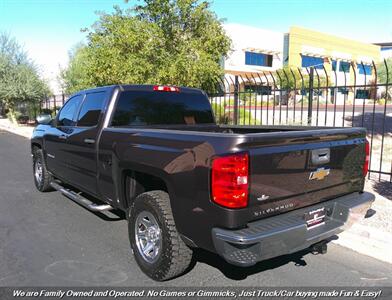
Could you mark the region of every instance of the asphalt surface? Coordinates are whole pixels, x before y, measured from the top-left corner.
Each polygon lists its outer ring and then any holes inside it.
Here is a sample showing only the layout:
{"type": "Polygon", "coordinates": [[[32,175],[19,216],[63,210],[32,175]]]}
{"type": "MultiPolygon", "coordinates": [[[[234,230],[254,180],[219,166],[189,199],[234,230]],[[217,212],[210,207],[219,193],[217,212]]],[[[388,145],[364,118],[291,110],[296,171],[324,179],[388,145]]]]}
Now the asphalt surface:
{"type": "Polygon", "coordinates": [[[329,286],[392,286],[392,266],[330,243],[328,253],[324,255],[313,255],[307,251],[266,261],[250,268],[237,268],[226,263],[218,256],[201,251],[195,253],[195,262],[191,270],[183,276],[164,283],[157,283],[151,280],[140,271],[131,253],[128,242],[126,220],[120,216],[107,217],[95,214],[83,208],[57,192],[41,193],[34,188],[28,140],[0,130],[0,286],[159,286],[174,287],[181,286],[329,286]]]}

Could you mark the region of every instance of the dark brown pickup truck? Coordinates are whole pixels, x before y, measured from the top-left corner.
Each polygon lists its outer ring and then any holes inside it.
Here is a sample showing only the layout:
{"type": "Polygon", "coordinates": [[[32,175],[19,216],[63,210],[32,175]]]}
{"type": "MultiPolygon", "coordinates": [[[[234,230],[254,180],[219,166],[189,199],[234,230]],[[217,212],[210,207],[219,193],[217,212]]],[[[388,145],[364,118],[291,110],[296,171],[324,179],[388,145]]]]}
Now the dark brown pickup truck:
{"type": "Polygon", "coordinates": [[[265,126],[253,127],[216,125],[210,103],[204,92],[196,89],[168,86],[134,85],[118,85],[82,91],[71,96],[54,119],[49,116],[40,116],[31,140],[35,184],[40,191],[57,190],[81,205],[96,212],[117,209],[126,212],[129,226],[129,238],[137,263],[146,274],[156,280],[167,280],[184,272],[191,262],[193,248],[199,247],[219,254],[230,263],[241,266],[251,266],[262,260],[290,253],[316,245],[323,251],[326,239],[340,232],[357,220],[366,216],[375,196],[363,191],[368,165],[368,145],[363,128],[332,128],[265,126]]]}

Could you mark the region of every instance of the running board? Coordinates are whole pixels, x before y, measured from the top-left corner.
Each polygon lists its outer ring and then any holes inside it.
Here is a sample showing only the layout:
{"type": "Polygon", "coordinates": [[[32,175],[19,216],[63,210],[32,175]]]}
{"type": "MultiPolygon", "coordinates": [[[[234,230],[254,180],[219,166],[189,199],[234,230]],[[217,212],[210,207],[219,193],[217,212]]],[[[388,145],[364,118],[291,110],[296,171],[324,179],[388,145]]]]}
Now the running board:
{"type": "Polygon", "coordinates": [[[92,202],[86,198],[75,192],[69,189],[65,188],[59,184],[55,182],[51,182],[50,185],[56,190],[61,192],[61,193],[75,202],[88,209],[92,211],[97,212],[107,211],[112,209],[114,208],[110,205],[106,204],[99,205],[92,202]]]}

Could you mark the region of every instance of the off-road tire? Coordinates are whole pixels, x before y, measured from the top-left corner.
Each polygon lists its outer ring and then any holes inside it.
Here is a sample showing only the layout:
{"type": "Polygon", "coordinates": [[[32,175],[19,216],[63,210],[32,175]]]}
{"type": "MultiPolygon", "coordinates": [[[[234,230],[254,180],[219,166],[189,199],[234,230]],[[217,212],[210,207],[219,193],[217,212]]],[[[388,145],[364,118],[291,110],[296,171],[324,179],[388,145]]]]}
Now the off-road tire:
{"type": "Polygon", "coordinates": [[[35,148],[33,152],[33,172],[34,182],[37,189],[42,192],[52,191],[53,189],[50,185],[50,184],[52,180],[52,175],[48,172],[42,149],[36,148],[35,148]],[[40,163],[42,168],[42,178],[41,180],[37,180],[36,175],[35,177],[36,166],[39,162],[40,163]]]}
{"type": "Polygon", "coordinates": [[[192,260],[192,255],[193,251],[185,244],[177,232],[170,204],[169,195],[165,192],[160,190],[146,192],[138,196],[132,204],[128,212],[128,227],[130,243],[137,263],[143,272],[151,278],[157,281],[164,281],[178,276],[185,272],[192,260]],[[146,210],[153,215],[157,221],[161,231],[162,246],[157,260],[151,263],[146,261],[140,253],[136,244],[135,231],[135,224],[138,214],[146,210]]]}

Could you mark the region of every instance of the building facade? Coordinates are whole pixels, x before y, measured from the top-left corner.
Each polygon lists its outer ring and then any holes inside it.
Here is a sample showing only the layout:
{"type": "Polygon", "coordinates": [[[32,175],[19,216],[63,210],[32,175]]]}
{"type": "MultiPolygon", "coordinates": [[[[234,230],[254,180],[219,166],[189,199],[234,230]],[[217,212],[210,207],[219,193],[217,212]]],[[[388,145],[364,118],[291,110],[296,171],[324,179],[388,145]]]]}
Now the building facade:
{"type": "Polygon", "coordinates": [[[226,73],[236,75],[248,75],[252,73],[259,73],[263,71],[275,71],[275,70],[283,67],[283,33],[237,24],[228,24],[223,27],[232,40],[232,50],[228,58],[225,60],[224,65],[226,73]]]}
{"type": "Polygon", "coordinates": [[[264,76],[273,73],[286,66],[296,69],[302,69],[305,75],[309,67],[314,67],[318,75],[323,76],[328,75],[329,85],[338,86],[330,91],[330,95],[338,103],[360,99],[370,98],[368,89],[355,88],[349,87],[345,88],[342,86],[352,86],[355,82],[359,85],[369,84],[373,77],[373,62],[377,64],[380,60],[380,46],[339,37],[295,26],[290,28],[287,34],[236,24],[227,24],[224,29],[233,41],[233,50],[223,64],[227,78],[237,74],[243,78],[263,74],[260,78],[261,84],[267,84],[268,79],[264,76]]]}
{"type": "Polygon", "coordinates": [[[283,67],[283,44],[284,35],[283,33],[237,24],[228,24],[223,27],[232,41],[232,49],[228,56],[224,61],[225,78],[230,84],[230,89],[232,90],[232,83],[235,76],[241,77],[240,84],[242,88],[254,90],[256,87],[251,84],[256,81],[260,84],[261,81],[266,81],[260,77],[269,76],[270,72],[274,72],[283,67]]]}
{"type": "Polygon", "coordinates": [[[369,85],[374,77],[373,62],[376,64],[380,62],[380,46],[374,45],[339,37],[299,27],[291,27],[289,32],[285,37],[286,44],[284,56],[285,62],[288,66],[298,68],[305,68],[314,67],[320,76],[328,76],[330,84],[338,87],[335,89],[331,89],[331,93],[338,105],[344,102],[351,102],[355,99],[366,99],[370,98],[370,89],[365,87],[354,88],[354,85],[369,85]]]}
{"type": "Polygon", "coordinates": [[[381,52],[381,58],[384,59],[392,58],[392,42],[385,42],[383,43],[375,43],[375,45],[380,46],[381,52]]]}

